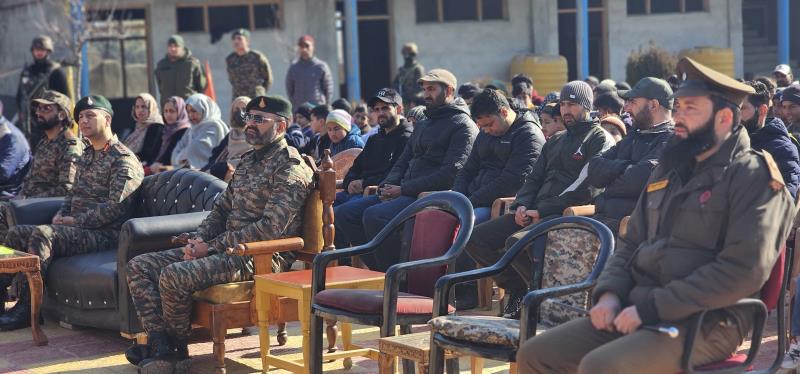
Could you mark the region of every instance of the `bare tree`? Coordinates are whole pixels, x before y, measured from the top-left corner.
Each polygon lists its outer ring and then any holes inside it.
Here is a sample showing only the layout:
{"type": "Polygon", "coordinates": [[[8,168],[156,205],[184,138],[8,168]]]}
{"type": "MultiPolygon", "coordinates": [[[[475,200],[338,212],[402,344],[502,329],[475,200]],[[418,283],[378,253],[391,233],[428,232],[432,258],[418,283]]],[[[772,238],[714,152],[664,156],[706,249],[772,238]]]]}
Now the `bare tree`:
{"type": "Polygon", "coordinates": [[[61,0],[56,2],[39,2],[29,7],[30,17],[36,28],[53,39],[54,44],[66,47],[68,55],[64,60],[64,64],[74,66],[73,79],[76,96],[80,96],[81,88],[80,74],[82,65],[82,49],[93,37],[102,36],[115,36],[126,35],[122,22],[115,22],[114,16],[117,5],[117,0],[97,0],[91,1],[91,6],[87,8],[85,0],[61,0]]]}

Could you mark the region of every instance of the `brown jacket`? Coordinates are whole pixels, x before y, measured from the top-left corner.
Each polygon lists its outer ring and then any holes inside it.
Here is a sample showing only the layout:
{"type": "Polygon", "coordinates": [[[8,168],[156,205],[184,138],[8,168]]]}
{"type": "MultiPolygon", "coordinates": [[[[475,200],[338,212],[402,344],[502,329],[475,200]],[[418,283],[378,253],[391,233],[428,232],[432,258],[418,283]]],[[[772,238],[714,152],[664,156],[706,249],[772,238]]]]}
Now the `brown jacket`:
{"type": "MultiPolygon", "coordinates": [[[[655,169],[632,214],[626,235],[620,239],[615,253],[604,270],[594,291],[595,301],[607,291],[618,295],[624,305],[636,305],[643,324],[683,321],[697,312],[731,306],[741,298],[757,296],[761,287],[767,280],[787,237],[795,212],[793,201],[771,156],[751,149],[748,134],[739,127],[713,156],[697,165],[686,183],[682,183],[676,172],[666,170],[660,166],[655,169]]],[[[741,311],[731,314],[741,331],[750,327],[749,318],[741,311]]]]}

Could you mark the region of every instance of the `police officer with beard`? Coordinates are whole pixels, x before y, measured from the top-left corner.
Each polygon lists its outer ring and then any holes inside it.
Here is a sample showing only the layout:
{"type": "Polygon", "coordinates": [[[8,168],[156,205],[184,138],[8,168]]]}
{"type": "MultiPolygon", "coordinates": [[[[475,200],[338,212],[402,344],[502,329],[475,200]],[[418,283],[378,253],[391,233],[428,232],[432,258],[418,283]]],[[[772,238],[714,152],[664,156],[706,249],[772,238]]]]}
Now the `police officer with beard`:
{"type": "Polygon", "coordinates": [[[675,135],[668,143],[631,216],[627,233],[621,237],[615,252],[603,271],[593,292],[594,305],[588,317],[577,319],[547,331],[524,343],[518,351],[517,360],[521,373],[674,373],[680,371],[686,330],[697,312],[708,311],[695,342],[691,365],[695,366],[723,360],[731,355],[749,332],[753,324],[751,310],[729,308],[742,298],[755,297],[767,280],[788,235],[796,209],[775,162],[768,153],[752,150],[747,132],[740,123],[740,107],[753,88],[684,57],[677,66],[687,77],[676,92],[675,135]],[[676,326],[680,337],[672,338],[643,326],[676,326]]]}

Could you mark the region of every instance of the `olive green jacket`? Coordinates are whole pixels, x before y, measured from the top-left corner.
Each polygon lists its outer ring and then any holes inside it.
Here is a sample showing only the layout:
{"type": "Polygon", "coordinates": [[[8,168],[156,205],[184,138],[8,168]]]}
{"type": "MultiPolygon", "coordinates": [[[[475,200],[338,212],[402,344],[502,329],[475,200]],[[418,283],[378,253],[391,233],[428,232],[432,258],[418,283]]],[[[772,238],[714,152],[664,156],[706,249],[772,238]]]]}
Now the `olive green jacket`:
{"type": "MultiPolygon", "coordinates": [[[[632,214],[626,235],[620,238],[616,251],[601,275],[594,291],[595,301],[606,292],[615,293],[624,305],[635,305],[643,324],[683,321],[699,311],[719,309],[735,304],[739,299],[757,296],[768,278],[788,235],[796,209],[777,167],[769,154],[752,150],[747,132],[739,127],[711,157],[697,164],[686,182],[682,184],[677,172],[659,166],[654,170],[632,214]]],[[[750,317],[740,309],[733,312],[713,312],[709,323],[733,317],[743,335],[750,325],[750,317]]]]}
{"type": "Polygon", "coordinates": [[[206,79],[200,61],[192,55],[190,50],[186,47],[184,56],[172,62],[167,56],[158,62],[155,72],[156,79],[160,96],[160,101],[163,102],[174,95],[185,99],[195,93],[203,93],[206,87],[206,79]]]}

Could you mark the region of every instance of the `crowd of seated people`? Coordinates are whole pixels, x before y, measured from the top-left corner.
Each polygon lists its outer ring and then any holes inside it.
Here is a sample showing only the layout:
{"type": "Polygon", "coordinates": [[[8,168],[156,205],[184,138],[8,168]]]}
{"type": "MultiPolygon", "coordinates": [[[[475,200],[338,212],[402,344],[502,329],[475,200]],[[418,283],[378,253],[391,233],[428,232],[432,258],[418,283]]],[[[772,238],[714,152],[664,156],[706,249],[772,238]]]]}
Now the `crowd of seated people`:
{"type": "MultiPolygon", "coordinates": [[[[134,305],[153,349],[134,363],[143,369],[168,372],[188,356],[192,292],[217,284],[252,279],[252,258],[229,256],[225,250],[238,244],[300,235],[302,208],[313,180],[313,171],[300,157],[305,154],[319,162],[327,149],[332,157],[351,148],[361,149],[345,175],[334,202],[335,247],[344,248],[366,244],[397,214],[426,193],[449,190],[463,194],[474,207],[475,226],[455,271],[494,265],[514,243],[541,223],[562,216],[567,208],[592,204],[591,216],[618,234],[624,217],[630,221],[594,291],[588,317],[574,319],[521,344],[517,360],[523,373],[679,372],[682,340],[670,340],[642,327],[667,322],[684,328],[689,317],[698,311],[724,308],[759,291],[776,260],[776,248],[786,241],[795,216],[795,199],[800,178],[795,106],[800,107],[800,87],[796,84],[777,90],[769,77],[742,83],[685,58],[678,65],[685,78],[673,85],[658,77],[645,77],[632,86],[613,82],[573,81],[542,98],[528,75],[514,76],[510,95],[494,80],[488,88],[469,82],[459,86],[456,76],[446,69],[432,69],[418,79],[422,104],[406,103],[394,88],[382,88],[355,105],[345,99],[298,104],[277,95],[240,96],[232,101],[227,121],[214,99],[201,93],[166,98],[160,103],[148,92],[136,96],[132,112],[135,124],[121,140],[110,130],[114,111],[107,99],[97,94],[84,97],[75,105],[64,95],[47,90],[33,102],[33,122],[44,134],[33,155],[16,126],[0,116],[0,154],[0,200],[64,196],[63,205],[49,225],[8,227],[8,203],[0,203],[0,244],[40,256],[44,273],[53,258],[96,251],[118,241],[121,224],[132,214],[132,197],[145,176],[174,168],[192,168],[230,183],[200,227],[187,235],[186,247],[135,257],[128,265],[128,280],[134,305]],[[493,204],[499,199],[512,198],[507,211],[491,213],[493,204]]],[[[733,352],[752,327],[748,315],[736,312],[710,323],[695,359],[700,364],[722,359],[733,352]]],[[[525,295],[534,287],[531,257],[517,255],[510,269],[492,278],[508,297],[502,312],[504,318],[519,319],[525,295]]],[[[0,331],[30,326],[30,301],[27,282],[18,280],[19,300],[10,311],[0,310],[0,331]]],[[[382,249],[360,259],[367,268],[382,272],[400,261],[402,240],[389,240],[382,249]]],[[[477,290],[469,284],[456,289],[455,304],[459,310],[474,308],[477,290]]],[[[785,365],[798,364],[800,345],[792,342],[785,365]]],[[[14,275],[0,277],[0,299],[4,300],[14,275]]],[[[792,336],[800,336],[800,306],[792,317],[792,336]]],[[[293,258],[277,256],[275,271],[287,270],[293,258]]]]}

